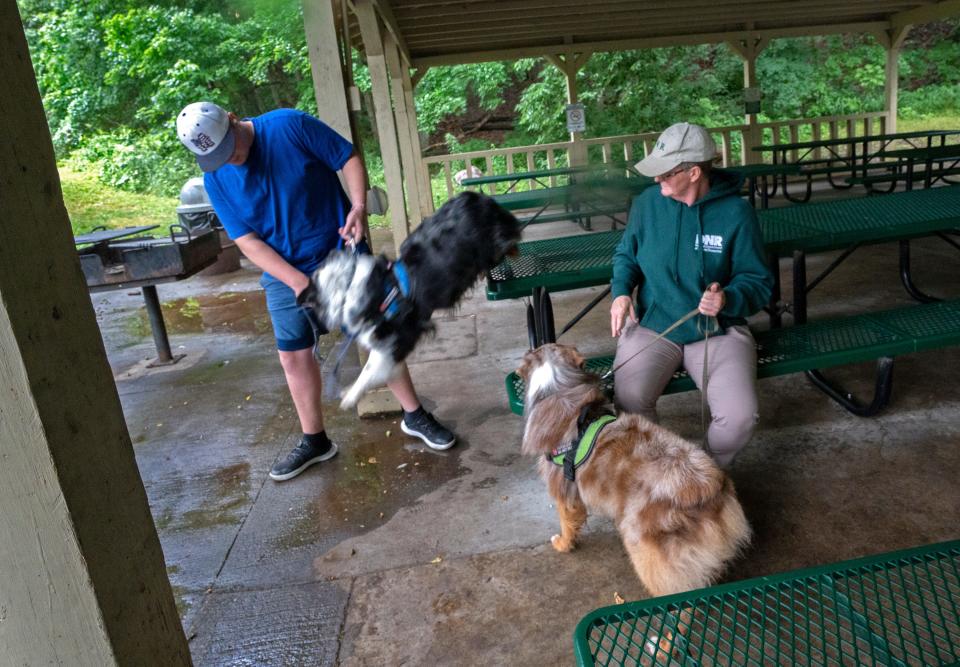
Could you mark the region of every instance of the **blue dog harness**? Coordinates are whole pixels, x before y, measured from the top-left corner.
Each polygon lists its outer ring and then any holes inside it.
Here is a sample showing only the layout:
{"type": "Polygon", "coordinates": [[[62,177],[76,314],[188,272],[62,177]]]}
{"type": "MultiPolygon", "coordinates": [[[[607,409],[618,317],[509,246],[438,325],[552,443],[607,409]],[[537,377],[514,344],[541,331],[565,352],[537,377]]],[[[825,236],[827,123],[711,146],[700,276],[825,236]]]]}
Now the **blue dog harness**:
{"type": "Polygon", "coordinates": [[[403,301],[409,297],[410,289],[410,283],[408,274],[405,267],[402,262],[397,261],[392,263],[387,267],[391,269],[390,275],[393,283],[386,292],[384,299],[379,308],[379,310],[387,320],[393,319],[399,312],[403,301]]]}

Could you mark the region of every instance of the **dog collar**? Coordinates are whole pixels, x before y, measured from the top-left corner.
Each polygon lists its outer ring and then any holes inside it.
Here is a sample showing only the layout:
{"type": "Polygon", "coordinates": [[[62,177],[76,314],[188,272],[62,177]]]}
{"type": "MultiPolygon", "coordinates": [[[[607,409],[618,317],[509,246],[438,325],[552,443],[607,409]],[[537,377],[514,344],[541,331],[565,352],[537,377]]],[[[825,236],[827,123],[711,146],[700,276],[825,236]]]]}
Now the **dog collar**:
{"type": "Polygon", "coordinates": [[[578,419],[578,433],[576,438],[567,444],[552,450],[546,457],[551,463],[564,467],[564,476],[571,481],[575,481],[575,470],[579,467],[588,459],[592,452],[596,441],[602,429],[617,418],[613,415],[606,414],[587,424],[586,419],[587,407],[584,407],[578,419]]]}
{"type": "Polygon", "coordinates": [[[399,312],[400,306],[399,297],[408,297],[410,292],[410,285],[409,276],[402,262],[398,261],[391,263],[389,266],[394,283],[387,292],[379,309],[386,319],[391,319],[399,312]]]}

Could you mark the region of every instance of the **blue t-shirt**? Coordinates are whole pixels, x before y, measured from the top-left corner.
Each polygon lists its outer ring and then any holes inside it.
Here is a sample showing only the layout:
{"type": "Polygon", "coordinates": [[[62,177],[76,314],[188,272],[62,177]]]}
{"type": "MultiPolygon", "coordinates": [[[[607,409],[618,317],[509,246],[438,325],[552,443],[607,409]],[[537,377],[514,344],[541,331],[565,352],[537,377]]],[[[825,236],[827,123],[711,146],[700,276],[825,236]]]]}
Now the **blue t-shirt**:
{"type": "Polygon", "coordinates": [[[254,127],[254,139],[247,161],[241,166],[226,165],[204,175],[205,187],[210,200],[228,235],[234,239],[253,232],[291,264],[305,273],[312,272],[339,240],[338,231],[351,204],[336,175],[353,153],[353,145],[317,118],[296,110],[280,109],[250,119],[254,127]]]}

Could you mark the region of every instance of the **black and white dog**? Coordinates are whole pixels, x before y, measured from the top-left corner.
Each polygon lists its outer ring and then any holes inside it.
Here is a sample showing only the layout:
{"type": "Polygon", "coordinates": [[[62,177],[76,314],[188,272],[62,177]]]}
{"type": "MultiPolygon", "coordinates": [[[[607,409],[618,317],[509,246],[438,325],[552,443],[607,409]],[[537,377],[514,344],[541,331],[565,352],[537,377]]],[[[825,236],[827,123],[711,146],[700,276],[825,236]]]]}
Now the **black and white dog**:
{"type": "Polygon", "coordinates": [[[431,217],[423,221],[401,245],[398,261],[392,262],[384,256],[359,255],[345,251],[332,251],[314,273],[310,285],[298,296],[298,304],[312,308],[330,331],[342,328],[370,352],[357,381],[342,395],[341,408],[352,408],[366,391],[391,379],[400,363],[407,357],[423,334],[433,329],[430,319],[434,310],[454,307],[479,276],[493,268],[515,249],[521,233],[520,225],[514,216],[487,196],[466,191],[447,202],[431,217]]]}

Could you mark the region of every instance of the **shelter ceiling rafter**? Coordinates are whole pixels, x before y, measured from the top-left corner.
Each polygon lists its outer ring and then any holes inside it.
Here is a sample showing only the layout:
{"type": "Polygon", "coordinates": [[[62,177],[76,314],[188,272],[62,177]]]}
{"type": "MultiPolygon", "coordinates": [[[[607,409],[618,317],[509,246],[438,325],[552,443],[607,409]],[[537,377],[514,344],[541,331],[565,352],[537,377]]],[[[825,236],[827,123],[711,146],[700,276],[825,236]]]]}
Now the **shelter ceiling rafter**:
{"type": "Polygon", "coordinates": [[[414,58],[414,65],[418,67],[482,62],[585,51],[598,52],[716,43],[746,39],[751,35],[766,38],[810,36],[857,32],[871,32],[888,29],[889,25],[885,20],[875,22],[806,26],[797,26],[773,30],[742,30],[653,37],[592,40],[567,44],[543,40],[541,44],[522,47],[483,50],[474,42],[462,45],[476,48],[414,58]]]}
{"type": "MultiPolygon", "coordinates": [[[[371,0],[411,66],[418,67],[578,53],[727,42],[742,43],[752,35],[766,42],[773,38],[869,32],[894,35],[891,31],[905,26],[960,14],[960,0],[787,0],[676,0],[668,6],[656,0],[371,0]]],[[[357,39],[359,30],[350,30],[355,46],[363,48],[357,39]]]]}

